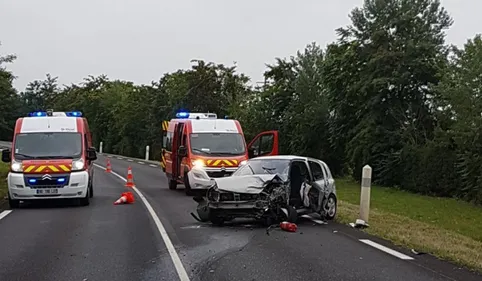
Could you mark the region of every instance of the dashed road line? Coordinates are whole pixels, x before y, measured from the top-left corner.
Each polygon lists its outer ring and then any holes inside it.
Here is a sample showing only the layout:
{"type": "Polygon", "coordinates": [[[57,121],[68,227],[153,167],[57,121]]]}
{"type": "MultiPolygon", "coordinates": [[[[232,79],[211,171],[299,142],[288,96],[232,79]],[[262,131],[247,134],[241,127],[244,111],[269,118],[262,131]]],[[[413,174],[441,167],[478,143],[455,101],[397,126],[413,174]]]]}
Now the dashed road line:
{"type": "Polygon", "coordinates": [[[413,260],[415,259],[411,257],[403,254],[397,251],[391,249],[382,245],[372,241],[368,239],[359,239],[360,242],[364,243],[373,247],[377,249],[387,253],[396,257],[403,260],[413,260]]]}
{"type": "Polygon", "coordinates": [[[0,213],[0,220],[2,219],[12,212],[12,210],[6,210],[0,213]]]}
{"type": "MultiPolygon", "coordinates": [[[[141,191],[134,186],[132,188],[137,194],[146,207],[148,211],[155,223],[168,251],[176,269],[178,275],[181,281],[190,281],[189,277],[177,253],[171,240],[170,239],[168,234],[154,210],[146,198],[141,192],[141,191]]],[[[116,173],[112,171],[111,174],[117,177],[127,183],[127,179],[116,173]]],[[[97,164],[93,164],[99,168],[104,170],[107,168],[97,164]]]]}
{"type": "Polygon", "coordinates": [[[134,161],[131,159],[127,159],[127,161],[132,162],[134,161]]]}
{"type": "Polygon", "coordinates": [[[157,165],[151,164],[149,164],[150,167],[154,167],[157,168],[157,165]]]}
{"type": "Polygon", "coordinates": [[[121,157],[117,157],[117,159],[120,159],[121,160],[125,158],[121,157]]]}
{"type": "Polygon", "coordinates": [[[146,164],[144,162],[140,161],[136,162],[139,164],[146,164]]]}

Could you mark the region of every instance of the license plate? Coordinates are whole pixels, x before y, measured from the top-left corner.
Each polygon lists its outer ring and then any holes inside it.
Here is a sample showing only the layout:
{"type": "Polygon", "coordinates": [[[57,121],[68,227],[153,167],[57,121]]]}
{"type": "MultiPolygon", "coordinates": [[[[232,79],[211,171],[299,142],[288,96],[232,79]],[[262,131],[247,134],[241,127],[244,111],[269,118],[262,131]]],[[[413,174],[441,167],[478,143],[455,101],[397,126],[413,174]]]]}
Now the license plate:
{"type": "Polygon", "coordinates": [[[48,189],[49,188],[45,189],[36,189],[36,194],[48,195],[49,194],[58,194],[58,189],[52,188],[53,189],[48,189]]]}

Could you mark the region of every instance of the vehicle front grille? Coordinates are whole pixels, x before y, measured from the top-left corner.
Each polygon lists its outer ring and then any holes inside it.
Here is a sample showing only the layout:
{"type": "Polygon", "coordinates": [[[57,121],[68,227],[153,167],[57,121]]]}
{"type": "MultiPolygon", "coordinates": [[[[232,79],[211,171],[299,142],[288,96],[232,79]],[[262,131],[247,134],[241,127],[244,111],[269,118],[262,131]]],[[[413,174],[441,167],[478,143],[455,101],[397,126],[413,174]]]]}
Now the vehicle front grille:
{"type": "Polygon", "coordinates": [[[24,175],[24,180],[25,186],[32,188],[62,188],[69,184],[70,176],[70,174],[61,174],[49,175],[49,177],[44,177],[46,176],[42,174],[40,175],[24,175]]]}
{"type": "Polygon", "coordinates": [[[218,171],[207,171],[208,176],[212,178],[219,178],[229,176],[234,172],[230,172],[224,171],[226,172],[218,171]]]}
{"type": "Polygon", "coordinates": [[[247,201],[260,199],[258,194],[254,194],[236,193],[221,193],[220,196],[220,201],[247,201]]]}

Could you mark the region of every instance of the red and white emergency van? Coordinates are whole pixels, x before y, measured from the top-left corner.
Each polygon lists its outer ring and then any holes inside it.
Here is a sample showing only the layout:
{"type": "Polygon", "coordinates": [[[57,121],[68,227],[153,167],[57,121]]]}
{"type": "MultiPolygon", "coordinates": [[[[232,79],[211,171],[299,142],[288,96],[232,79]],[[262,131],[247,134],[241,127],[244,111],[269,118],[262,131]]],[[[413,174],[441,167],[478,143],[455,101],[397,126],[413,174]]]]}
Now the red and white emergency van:
{"type": "Polygon", "coordinates": [[[278,155],[278,131],[268,131],[259,133],[247,146],[241,125],[237,120],[229,119],[218,119],[215,113],[194,113],[180,112],[170,121],[164,121],[162,125],[163,131],[163,145],[161,154],[161,165],[168,179],[170,189],[176,189],[179,183],[184,184],[187,195],[191,195],[193,190],[206,188],[204,187],[190,185],[188,174],[192,167],[202,167],[210,177],[223,177],[231,174],[249,158],[265,155],[278,155]]]}
{"type": "Polygon", "coordinates": [[[56,112],[48,111],[30,113],[28,117],[17,118],[11,149],[2,150],[2,161],[10,164],[10,171],[8,175],[8,198],[11,208],[18,208],[20,201],[24,201],[44,199],[80,199],[81,205],[89,205],[90,200],[93,196],[93,163],[97,158],[96,151],[92,144],[92,138],[87,119],[82,117],[82,113],[78,111],[68,112],[56,112]]]}

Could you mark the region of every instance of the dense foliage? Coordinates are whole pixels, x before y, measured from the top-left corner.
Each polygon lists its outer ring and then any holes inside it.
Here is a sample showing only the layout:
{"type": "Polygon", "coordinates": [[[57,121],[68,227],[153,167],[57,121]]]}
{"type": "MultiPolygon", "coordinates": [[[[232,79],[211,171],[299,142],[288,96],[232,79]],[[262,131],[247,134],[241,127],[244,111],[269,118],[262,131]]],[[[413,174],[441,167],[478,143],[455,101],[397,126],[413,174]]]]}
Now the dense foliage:
{"type": "Polygon", "coordinates": [[[248,77],[235,71],[237,67],[194,60],[191,68],[166,74],[150,85],[138,85],[124,81],[113,81],[104,76],[86,78],[83,83],[59,88],[56,79],[48,75],[44,81],[32,81],[24,91],[17,94],[12,85],[13,75],[5,69],[4,63],[14,62],[15,56],[0,56],[0,138],[7,139],[11,137],[14,119],[28,111],[51,108],[58,110],[81,109],[88,118],[96,144],[103,140],[105,151],[132,156],[143,156],[145,145],[152,145],[152,157],[159,158],[161,138],[161,121],[170,119],[180,108],[196,112],[212,112],[240,120],[248,140],[263,130],[280,130],[281,152],[318,157],[328,162],[337,175],[350,175],[359,180],[362,165],[369,164],[374,168],[374,178],[377,183],[427,194],[457,197],[482,203],[482,136],[482,101],[480,92],[482,88],[482,40],[479,35],[468,41],[462,50],[445,44],[445,32],[453,22],[438,0],[366,0],[363,7],[355,9],[350,14],[352,25],[337,30],[339,38],[324,50],[314,43],[287,59],[278,58],[276,63],[267,67],[264,85],[250,86],[248,77]]]}

